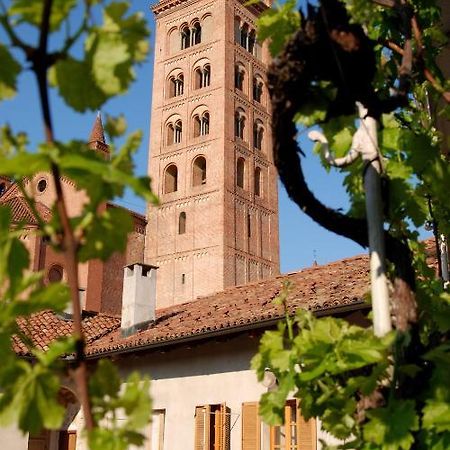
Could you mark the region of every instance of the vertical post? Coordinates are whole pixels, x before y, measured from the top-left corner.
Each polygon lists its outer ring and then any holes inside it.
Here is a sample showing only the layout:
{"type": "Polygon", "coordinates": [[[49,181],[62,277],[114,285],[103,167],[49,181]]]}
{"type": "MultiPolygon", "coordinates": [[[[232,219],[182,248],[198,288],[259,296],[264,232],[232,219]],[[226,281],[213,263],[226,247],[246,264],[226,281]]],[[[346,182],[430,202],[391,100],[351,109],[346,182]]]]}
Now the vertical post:
{"type": "Polygon", "coordinates": [[[389,306],[389,297],[385,263],[385,253],[383,233],[383,211],[381,195],[381,162],[378,155],[377,124],[375,119],[366,115],[367,111],[362,106],[358,105],[360,115],[361,145],[361,155],[365,164],[364,181],[364,186],[366,198],[366,214],[368,226],[369,242],[371,287],[374,331],[375,335],[382,336],[392,330],[389,306]]]}

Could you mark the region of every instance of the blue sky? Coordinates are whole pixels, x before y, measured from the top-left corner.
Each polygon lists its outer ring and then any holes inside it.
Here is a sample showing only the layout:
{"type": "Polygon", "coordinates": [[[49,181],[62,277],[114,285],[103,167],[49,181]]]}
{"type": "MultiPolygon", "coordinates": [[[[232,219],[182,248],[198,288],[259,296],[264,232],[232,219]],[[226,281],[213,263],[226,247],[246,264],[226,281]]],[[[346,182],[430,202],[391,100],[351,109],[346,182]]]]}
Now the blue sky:
{"type": "MultiPolygon", "coordinates": [[[[323,229],[302,213],[294,203],[289,200],[284,190],[280,184],[279,189],[280,238],[281,272],[288,272],[311,265],[315,259],[320,264],[363,252],[363,249],[349,240],[338,236],[323,229]]],[[[145,175],[147,167],[153,64],[153,53],[146,62],[136,70],[137,80],[126,95],[111,100],[104,105],[102,112],[112,115],[124,113],[130,130],[141,129],[144,133],[142,144],[136,156],[137,172],[145,175]]],[[[11,101],[0,102],[0,124],[9,123],[14,131],[26,131],[29,135],[32,146],[43,140],[43,130],[35,81],[31,72],[24,72],[19,79],[19,95],[11,101]]],[[[328,173],[322,168],[317,157],[312,152],[312,147],[303,134],[299,139],[306,156],[303,162],[307,180],[316,196],[329,206],[346,210],[348,203],[341,177],[335,170],[328,173]]],[[[87,138],[95,118],[96,112],[81,114],[76,113],[66,106],[55,91],[51,91],[51,103],[56,139],[63,140],[87,138]]],[[[152,31],[151,44],[153,49],[154,29],[154,22],[150,7],[150,2],[133,0],[131,8],[135,11],[141,10],[147,20],[152,31]]],[[[128,193],[125,198],[117,201],[124,206],[141,212],[145,212],[145,204],[128,193]]],[[[26,30],[23,37],[34,43],[35,37],[32,32],[26,30]]],[[[5,43],[5,36],[0,32],[0,40],[5,43]]]]}

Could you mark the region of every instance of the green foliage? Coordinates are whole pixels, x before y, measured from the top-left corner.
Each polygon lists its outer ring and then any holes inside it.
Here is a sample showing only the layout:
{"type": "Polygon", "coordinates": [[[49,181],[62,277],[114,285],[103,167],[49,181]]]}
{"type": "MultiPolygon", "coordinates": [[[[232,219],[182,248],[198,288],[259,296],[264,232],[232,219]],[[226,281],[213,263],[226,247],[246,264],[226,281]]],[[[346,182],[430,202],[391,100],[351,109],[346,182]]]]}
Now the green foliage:
{"type": "Polygon", "coordinates": [[[273,9],[266,10],[258,19],[258,39],[262,41],[266,39],[270,38],[269,48],[272,55],[275,56],[281,51],[285,43],[289,37],[300,26],[300,16],[296,8],[296,0],[288,0],[282,4],[276,3],[273,9]]]}
{"type": "Polygon", "coordinates": [[[92,450],[126,450],[131,445],[142,446],[146,437],[138,430],[142,430],[148,422],[151,411],[151,400],[149,396],[150,383],[148,378],[140,379],[139,375],[135,373],[130,375],[121,390],[121,380],[117,368],[108,360],[100,360],[95,373],[91,378],[89,387],[93,405],[93,409],[96,422],[102,424],[88,435],[89,445],[92,450]]]}
{"type": "MultiPolygon", "coordinates": [[[[46,239],[55,252],[67,251],[68,229],[61,217],[61,209],[53,206],[51,220],[44,220],[29,189],[30,181],[38,172],[47,172],[50,177],[60,176],[71,181],[87,195],[80,214],[69,218],[76,250],[76,256],[64,255],[75,263],[98,259],[106,260],[116,252],[124,252],[127,240],[126,235],[133,228],[130,213],[109,203],[129,189],[147,201],[157,203],[157,199],[151,190],[149,177],[135,177],[133,156],[141,144],[142,134],[139,130],[126,135],[127,127],[124,115],[115,118],[107,116],[105,128],[111,142],[109,159],[90,149],[83,141],[56,142],[48,135],[51,127],[47,122],[47,141],[29,151],[27,133],[13,133],[8,125],[0,126],[0,161],[1,175],[11,177],[38,225],[36,229],[12,217],[9,207],[0,206],[0,425],[16,423],[23,432],[37,433],[42,429],[59,429],[66,410],[58,401],[62,378],[71,374],[68,363],[79,350],[81,342],[78,335],[52,342],[45,351],[39,350],[28,330],[35,314],[48,310],[58,313],[66,309],[71,295],[66,283],[44,284],[42,273],[30,272],[30,260],[24,236],[46,239]],[[124,144],[116,148],[114,138],[123,137],[124,144]],[[19,357],[15,352],[18,348],[27,358],[19,357]]],[[[21,30],[27,27],[40,34],[44,29],[43,15],[45,1],[12,0],[0,13],[0,26],[9,44],[0,43],[0,101],[14,96],[18,78],[22,71],[18,56],[21,50],[38,81],[46,77],[68,106],[79,112],[98,109],[110,98],[126,93],[135,76],[134,67],[144,61],[148,54],[149,31],[142,13],[130,13],[130,1],[100,1],[53,0],[49,18],[48,49],[23,41],[21,30]]],[[[125,449],[132,445],[141,445],[145,438],[140,432],[149,421],[151,404],[149,394],[149,382],[135,374],[122,381],[116,369],[107,361],[101,361],[90,383],[90,401],[93,406],[95,426],[87,438],[91,449],[125,449]]],[[[36,105],[36,110],[45,109],[45,84],[39,92],[41,105],[36,105]]]]}

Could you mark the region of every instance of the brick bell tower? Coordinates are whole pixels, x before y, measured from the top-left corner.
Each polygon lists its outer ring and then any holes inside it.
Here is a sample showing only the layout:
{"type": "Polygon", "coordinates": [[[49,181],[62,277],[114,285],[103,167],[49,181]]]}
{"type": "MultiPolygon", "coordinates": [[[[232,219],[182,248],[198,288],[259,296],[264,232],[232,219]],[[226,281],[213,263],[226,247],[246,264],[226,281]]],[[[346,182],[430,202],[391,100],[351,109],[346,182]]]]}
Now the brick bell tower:
{"type": "Polygon", "coordinates": [[[237,0],[162,0],[152,8],[156,18],[156,33],[150,144],[149,172],[154,190],[160,198],[160,207],[149,207],[146,249],[146,261],[159,267],[157,286],[157,307],[163,307],[191,300],[230,287],[271,277],[279,273],[278,207],[276,171],[272,158],[271,114],[266,83],[266,71],[270,58],[267,48],[256,41],[255,22],[259,14],[269,6],[262,2],[248,6],[237,0]]]}

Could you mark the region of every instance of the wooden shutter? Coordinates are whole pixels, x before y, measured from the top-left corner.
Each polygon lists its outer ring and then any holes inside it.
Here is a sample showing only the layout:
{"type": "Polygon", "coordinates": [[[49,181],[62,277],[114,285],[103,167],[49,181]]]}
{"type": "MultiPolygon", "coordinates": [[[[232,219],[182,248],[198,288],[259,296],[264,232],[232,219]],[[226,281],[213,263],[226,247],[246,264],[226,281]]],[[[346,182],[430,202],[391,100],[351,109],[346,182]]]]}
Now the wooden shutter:
{"type": "Polygon", "coordinates": [[[214,446],[214,450],[230,450],[230,416],[231,410],[224,404],[220,404],[218,409],[215,410],[214,415],[215,433],[214,446]]]}
{"type": "Polygon", "coordinates": [[[195,437],[194,450],[214,450],[209,448],[209,427],[210,413],[210,409],[209,405],[195,407],[195,437]]]}
{"type": "Polygon", "coordinates": [[[316,422],[313,418],[307,421],[306,422],[301,413],[298,400],[297,401],[298,412],[297,417],[297,428],[298,438],[299,450],[316,450],[317,439],[316,438],[316,422]]]}
{"type": "Polygon", "coordinates": [[[258,402],[251,402],[247,403],[243,403],[242,408],[242,450],[260,450],[260,429],[261,425],[258,413],[259,407],[258,402]]]}

